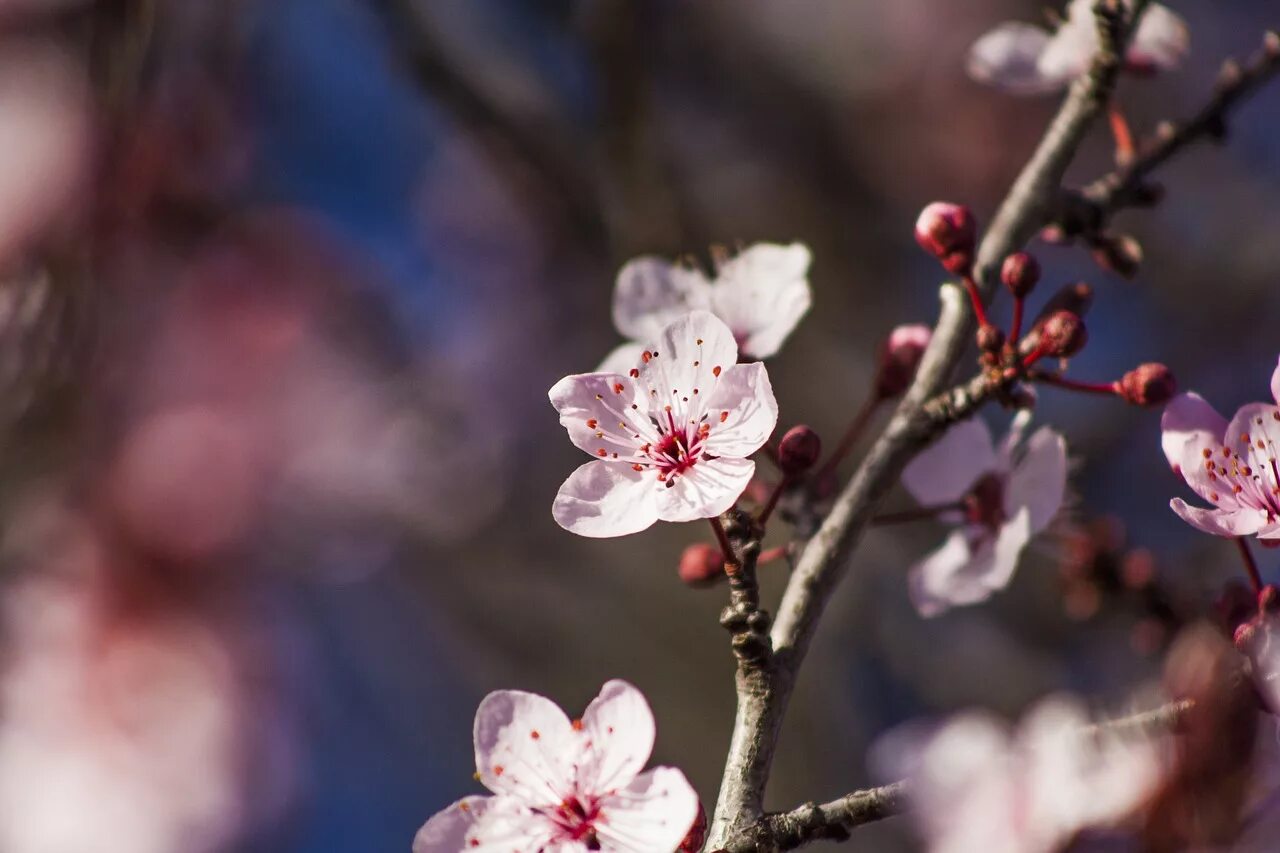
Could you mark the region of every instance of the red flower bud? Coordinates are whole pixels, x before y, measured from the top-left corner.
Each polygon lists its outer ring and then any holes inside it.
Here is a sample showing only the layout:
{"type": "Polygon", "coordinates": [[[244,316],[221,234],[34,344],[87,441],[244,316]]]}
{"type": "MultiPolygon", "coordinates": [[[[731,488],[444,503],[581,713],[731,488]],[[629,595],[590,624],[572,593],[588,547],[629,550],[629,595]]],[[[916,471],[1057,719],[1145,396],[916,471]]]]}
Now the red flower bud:
{"type": "Polygon", "coordinates": [[[1033,255],[1020,251],[1007,256],[1002,264],[1001,273],[1001,280],[1015,298],[1024,298],[1031,292],[1040,279],[1041,273],[1040,265],[1033,255]]]}
{"type": "Polygon", "coordinates": [[[976,224],[971,211],[966,206],[943,202],[934,202],[925,207],[918,218],[915,227],[915,238],[920,246],[935,257],[950,272],[957,275],[966,275],[970,272],[974,257],[976,238],[976,224]]]}
{"type": "Polygon", "coordinates": [[[677,853],[699,853],[705,841],[707,830],[707,819],[705,811],[699,801],[699,808],[693,824],[688,833],[677,849],[677,853]]]}
{"type": "Polygon", "coordinates": [[[998,352],[1003,346],[1005,342],[1005,334],[997,327],[990,325],[986,325],[979,328],[976,334],[976,340],[978,348],[984,352],[993,353],[998,352]]]}
{"type": "Polygon", "coordinates": [[[876,395],[881,399],[891,399],[904,393],[913,380],[931,336],[932,331],[928,326],[920,324],[909,324],[896,327],[880,347],[875,385],[876,395]]]}
{"type": "Polygon", "coordinates": [[[1233,637],[1233,642],[1237,650],[1243,654],[1250,654],[1259,635],[1259,626],[1256,621],[1250,620],[1239,625],[1235,630],[1233,637]]]}
{"type": "Polygon", "coordinates": [[[1040,338],[1039,347],[1043,354],[1055,358],[1069,358],[1079,353],[1084,347],[1087,341],[1087,332],[1083,320],[1076,314],[1070,311],[1063,310],[1055,313],[1046,319],[1040,330],[1040,338]]]}
{"type": "Polygon", "coordinates": [[[695,543],[686,547],[681,556],[678,570],[680,579],[685,583],[691,586],[709,585],[724,576],[725,559],[720,550],[715,546],[705,543],[695,543]]]}
{"type": "Polygon", "coordinates": [[[785,474],[796,475],[805,472],[815,464],[821,455],[821,440],[817,433],[805,424],[793,427],[784,434],[778,444],[777,459],[779,467],[785,474]]]}
{"type": "Polygon", "coordinates": [[[1264,586],[1257,596],[1258,602],[1258,608],[1260,613],[1274,613],[1280,609],[1280,588],[1273,584],[1269,584],[1264,586]]]}
{"type": "Polygon", "coordinates": [[[1165,365],[1158,363],[1145,363],[1125,374],[1116,384],[1117,393],[1129,403],[1141,406],[1149,406],[1162,405],[1170,400],[1177,391],[1176,379],[1165,365]]]}

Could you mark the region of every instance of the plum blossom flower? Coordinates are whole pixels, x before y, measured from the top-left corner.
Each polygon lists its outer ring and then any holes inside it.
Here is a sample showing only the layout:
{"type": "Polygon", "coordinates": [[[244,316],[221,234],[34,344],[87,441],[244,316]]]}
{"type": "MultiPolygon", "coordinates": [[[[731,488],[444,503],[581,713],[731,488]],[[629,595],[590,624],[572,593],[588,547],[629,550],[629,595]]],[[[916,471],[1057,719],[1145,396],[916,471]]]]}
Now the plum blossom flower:
{"type": "Polygon", "coordinates": [[[1048,526],[1062,505],[1066,486],[1066,451],[1063,436],[1043,426],[1023,444],[1022,439],[1030,412],[1020,412],[1005,439],[995,448],[988,427],[979,419],[964,420],[950,429],[939,441],[916,457],[903,472],[902,483],[923,505],[947,510],[939,517],[960,523],[943,546],[913,567],[909,575],[910,595],[921,616],[933,616],[952,606],[980,602],[1009,583],[1024,545],[1048,526]]]}
{"type": "MultiPolygon", "coordinates": [[[[1280,408],[1270,403],[1249,403],[1239,409],[1229,423],[1197,393],[1182,393],[1167,405],[1161,421],[1163,450],[1171,466],[1200,497],[1212,504],[1213,508],[1194,507],[1175,497],[1169,505],[1182,519],[1203,532],[1226,537],[1254,535],[1261,539],[1280,539],[1280,470],[1277,466],[1277,442],[1280,438],[1280,408]]],[[[1270,380],[1273,397],[1280,402],[1280,366],[1270,380]]]]}
{"type": "Polygon", "coordinates": [[[909,731],[892,733],[876,747],[880,763],[897,776],[905,769],[919,827],[931,853],[1050,853],[1061,849],[1081,830],[1114,825],[1141,807],[1155,794],[1170,764],[1163,743],[1138,734],[1121,734],[1087,726],[1089,719],[1076,701],[1061,696],[1047,698],[1033,709],[1015,731],[986,713],[970,712],[956,717],[927,737],[909,731]]]}
{"type": "MultiPolygon", "coordinates": [[[[1092,0],[1072,0],[1067,8],[1065,19],[1053,34],[1041,27],[1021,22],[1003,22],[985,34],[971,47],[967,62],[967,72],[972,79],[1014,94],[1040,94],[1061,90],[1086,71],[1099,45],[1092,0]]],[[[1163,5],[1151,3],[1143,15],[1126,54],[1126,70],[1135,73],[1147,74],[1175,69],[1189,51],[1189,32],[1182,18],[1163,5]]],[[[1125,1],[1131,8],[1132,0],[1125,1]]]]}
{"type": "Polygon", "coordinates": [[[613,301],[613,320],[618,331],[630,340],[610,353],[597,370],[604,372],[625,372],[639,361],[644,342],[658,336],[666,325],[693,309],[711,311],[728,325],[745,358],[762,359],[774,355],[811,306],[811,290],[806,275],[812,257],[807,247],[797,242],[789,245],[758,243],[719,264],[715,280],[708,280],[700,271],[650,256],[633,259],[618,274],[613,301]]]}
{"type": "Polygon", "coordinates": [[[746,458],[765,443],[776,425],[778,411],[766,369],[762,363],[737,364],[738,348],[729,327],[710,312],[695,310],[670,323],[654,341],[643,347],[635,365],[624,374],[604,372],[566,376],[548,394],[573,444],[596,458],[575,470],[562,485],[553,505],[553,516],[563,528],[586,537],[612,537],[638,532],[658,521],[688,521],[716,516],[732,506],[752,477],[755,463],[746,458]]]}
{"type": "Polygon", "coordinates": [[[699,803],[695,792],[679,769],[660,767],[641,773],[650,756],[655,736],[654,716],[641,692],[622,680],[608,681],[579,720],[571,721],[552,701],[535,694],[507,690],[490,693],[477,709],[474,732],[477,777],[495,796],[466,796],[432,817],[417,833],[413,853],[499,853],[547,851],[582,853],[591,850],[636,853],[674,853],[698,817],[699,803]]]}

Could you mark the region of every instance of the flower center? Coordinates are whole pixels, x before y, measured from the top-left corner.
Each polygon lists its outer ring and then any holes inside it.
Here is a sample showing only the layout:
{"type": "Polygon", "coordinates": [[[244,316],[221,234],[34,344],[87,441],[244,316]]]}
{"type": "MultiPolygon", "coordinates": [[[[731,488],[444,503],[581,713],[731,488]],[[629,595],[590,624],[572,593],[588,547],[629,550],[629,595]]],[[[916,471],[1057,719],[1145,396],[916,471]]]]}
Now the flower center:
{"type": "Polygon", "coordinates": [[[1239,504],[1265,512],[1269,521],[1275,521],[1280,514],[1280,467],[1277,463],[1276,439],[1269,433],[1273,430],[1280,434],[1280,409],[1272,409],[1269,415],[1254,416],[1250,431],[1237,436],[1227,436],[1227,441],[1238,439],[1236,448],[1225,446],[1216,449],[1207,447],[1202,450],[1207,477],[1215,489],[1209,496],[1214,503],[1219,503],[1227,493],[1239,504]]]}
{"type": "Polygon", "coordinates": [[[590,850],[599,850],[601,846],[593,823],[601,816],[599,802],[593,798],[580,798],[576,796],[569,796],[558,806],[548,811],[548,815],[561,834],[563,840],[582,842],[590,850]]]}
{"type": "Polygon", "coordinates": [[[658,440],[641,446],[640,453],[647,457],[650,464],[658,469],[658,480],[670,487],[674,485],[675,478],[694,466],[701,457],[706,438],[710,431],[710,426],[704,419],[695,430],[683,425],[677,425],[673,414],[668,410],[665,414],[667,423],[656,422],[659,434],[658,440]]]}
{"type": "Polygon", "coordinates": [[[964,507],[967,522],[995,531],[1006,521],[1004,506],[1004,479],[999,475],[993,472],[984,475],[978,480],[964,500],[964,507]]]}

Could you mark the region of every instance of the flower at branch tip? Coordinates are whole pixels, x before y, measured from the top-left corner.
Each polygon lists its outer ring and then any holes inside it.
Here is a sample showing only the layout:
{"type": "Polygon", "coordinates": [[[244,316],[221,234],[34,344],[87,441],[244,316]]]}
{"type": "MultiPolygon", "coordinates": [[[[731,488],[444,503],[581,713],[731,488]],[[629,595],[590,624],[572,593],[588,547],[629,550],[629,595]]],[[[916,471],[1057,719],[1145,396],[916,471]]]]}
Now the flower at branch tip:
{"type": "Polygon", "coordinates": [[[937,258],[944,268],[956,275],[967,275],[971,270],[976,246],[976,221],[971,211],[967,206],[944,202],[933,202],[924,208],[917,219],[914,235],[917,242],[925,251],[937,258]]]}
{"type": "Polygon", "coordinates": [[[1116,384],[1117,393],[1128,402],[1134,405],[1145,406],[1163,405],[1171,400],[1177,391],[1177,380],[1167,366],[1159,363],[1144,363],[1125,374],[1116,384]]]}
{"type": "MultiPolygon", "coordinates": [[[[971,47],[967,61],[967,74],[976,81],[1017,95],[1036,95],[1061,90],[1086,71],[1099,48],[1097,25],[1093,11],[1094,0],[1070,0],[1063,23],[1052,33],[1042,27],[1021,22],[1003,22],[984,35],[971,47]]],[[[1182,18],[1163,5],[1153,3],[1148,6],[1132,39],[1125,57],[1125,70],[1135,74],[1151,74],[1179,67],[1189,50],[1189,32],[1182,18]]],[[[1126,6],[1132,8],[1132,0],[1126,0],[1126,6]]]]}
{"type": "Polygon", "coordinates": [[[879,349],[875,387],[875,394],[881,400],[892,399],[904,393],[913,381],[931,339],[932,331],[929,326],[922,324],[904,324],[894,328],[879,349]]]}
{"type": "Polygon", "coordinates": [[[1023,251],[1018,251],[1006,256],[1001,268],[1001,279],[1003,283],[1015,298],[1024,298],[1031,293],[1041,276],[1041,269],[1039,263],[1033,255],[1023,251]]]}
{"type": "Polygon", "coordinates": [[[1079,315],[1067,310],[1060,310],[1049,316],[1040,327],[1038,348],[1043,355],[1055,358],[1071,358],[1080,352],[1087,342],[1087,330],[1083,321],[1079,315]]]}
{"type": "Polygon", "coordinates": [[[1009,432],[998,447],[994,446],[989,429],[979,418],[959,422],[913,460],[902,473],[903,486],[925,507],[956,507],[939,517],[958,525],[942,547],[915,565],[909,572],[909,591],[919,613],[929,618],[951,607],[981,602],[1010,582],[1021,552],[1033,536],[1047,528],[1063,503],[1066,487],[1066,449],[1063,437],[1048,427],[1040,427],[1025,443],[1021,440],[1031,414],[1023,410],[1015,418],[1009,432]]]}
{"type": "Polygon", "coordinates": [[[655,736],[654,717],[643,695],[631,684],[615,679],[606,683],[580,719],[572,721],[550,699],[526,692],[506,690],[488,694],[477,709],[474,732],[477,777],[495,796],[466,796],[430,818],[414,838],[413,853],[510,853],[516,851],[675,853],[695,823],[700,807],[696,793],[680,770],[663,766],[641,773],[651,753],[655,736]]]}
{"type": "Polygon", "coordinates": [[[701,271],[646,255],[628,262],[618,274],[613,301],[613,319],[617,330],[630,341],[613,350],[596,370],[603,372],[625,372],[639,360],[644,343],[660,334],[665,326],[691,310],[708,310],[726,323],[745,359],[762,359],[774,355],[811,306],[812,296],[807,276],[812,255],[803,243],[786,244],[758,243],[719,263],[715,280],[708,280],[701,271]]]}
{"type": "Polygon", "coordinates": [[[713,583],[724,575],[725,558],[718,547],[705,543],[695,543],[686,547],[682,553],[678,568],[679,578],[686,584],[692,586],[703,586],[713,583]]]}
{"type": "MultiPolygon", "coordinates": [[[[1257,535],[1262,540],[1280,540],[1280,468],[1277,463],[1277,441],[1280,437],[1280,409],[1274,403],[1249,403],[1240,408],[1229,423],[1197,393],[1185,393],[1175,396],[1166,407],[1161,420],[1163,450],[1173,470],[1212,508],[1192,507],[1180,498],[1171,499],[1171,508],[1185,521],[1205,533],[1226,537],[1257,535]]],[[[1276,367],[1271,380],[1272,397],[1280,400],[1280,367],[1276,367]]]]}
{"type": "Polygon", "coordinates": [[[570,474],[554,500],[553,517],[564,529],[587,537],[614,537],[642,531],[658,520],[678,522],[714,517],[732,507],[752,477],[756,465],[748,458],[768,440],[776,425],[778,409],[763,363],[738,364],[738,349],[729,326],[708,311],[694,311],[675,320],[642,349],[634,365],[624,373],[594,373],[566,376],[548,394],[572,443],[594,458],[570,474]]]}
{"type": "Polygon", "coordinates": [[[913,813],[930,853],[972,853],[979,850],[1007,853],[1052,853],[1063,849],[1083,830],[1115,826],[1143,807],[1159,789],[1172,763],[1166,739],[1089,727],[1090,720],[1078,701],[1061,695],[1040,701],[1013,731],[1001,720],[983,711],[960,714],[928,734],[913,726],[892,732],[873,749],[873,761],[888,775],[906,775],[913,813]]]}
{"type": "Polygon", "coordinates": [[[822,445],[819,435],[808,425],[798,425],[788,430],[779,441],[777,457],[779,467],[786,475],[796,475],[804,473],[817,462],[821,454],[822,445]]]}

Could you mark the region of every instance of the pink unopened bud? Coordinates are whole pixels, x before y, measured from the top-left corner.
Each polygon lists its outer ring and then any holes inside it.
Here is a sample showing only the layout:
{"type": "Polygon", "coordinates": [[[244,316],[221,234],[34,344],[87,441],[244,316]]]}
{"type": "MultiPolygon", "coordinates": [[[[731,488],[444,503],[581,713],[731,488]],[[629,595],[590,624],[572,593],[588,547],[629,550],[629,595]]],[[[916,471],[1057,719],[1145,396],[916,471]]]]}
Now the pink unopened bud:
{"type": "Polygon", "coordinates": [[[1280,588],[1273,584],[1269,584],[1264,586],[1257,596],[1259,613],[1274,613],[1280,610],[1280,588]]]}
{"type": "Polygon", "coordinates": [[[1005,334],[997,327],[989,325],[979,327],[976,336],[977,347],[984,352],[991,353],[998,352],[1004,345],[1006,338],[1005,334]]]}
{"type": "Polygon", "coordinates": [[[1117,391],[1121,397],[1131,404],[1142,406],[1162,405],[1172,399],[1177,390],[1176,379],[1166,365],[1158,363],[1145,363],[1125,374],[1116,384],[1117,391]]]}
{"type": "Polygon", "coordinates": [[[1069,358],[1080,352],[1087,342],[1087,332],[1083,320],[1074,312],[1063,310],[1055,313],[1046,319],[1040,330],[1040,338],[1039,347],[1043,354],[1055,358],[1069,358]]]}
{"type": "Polygon", "coordinates": [[[1260,629],[1258,623],[1254,620],[1250,620],[1239,625],[1235,630],[1233,640],[1236,649],[1243,654],[1250,654],[1258,638],[1260,629]]]}
{"type": "Polygon", "coordinates": [[[907,324],[895,327],[881,346],[875,386],[877,396],[881,399],[891,399],[900,395],[910,386],[931,338],[932,330],[924,324],[907,324]]]}
{"type": "Polygon", "coordinates": [[[1026,252],[1019,251],[1007,256],[1002,264],[1001,273],[1001,280],[1015,298],[1025,298],[1034,288],[1041,278],[1041,268],[1035,257],[1026,252]]]}
{"type": "Polygon", "coordinates": [[[681,556],[678,570],[680,579],[685,583],[692,586],[701,586],[713,583],[723,576],[725,560],[720,550],[715,546],[705,543],[696,543],[686,547],[681,556]]]}
{"type": "Polygon", "coordinates": [[[974,257],[976,238],[976,224],[971,211],[966,206],[943,202],[934,202],[925,207],[918,218],[915,227],[915,238],[920,246],[935,257],[950,272],[957,275],[966,275],[970,272],[974,257]]]}
{"type": "Polygon", "coordinates": [[[786,475],[797,475],[806,471],[816,463],[821,454],[821,440],[817,433],[806,425],[798,425],[787,431],[780,440],[778,446],[777,459],[779,467],[786,475]]]}

